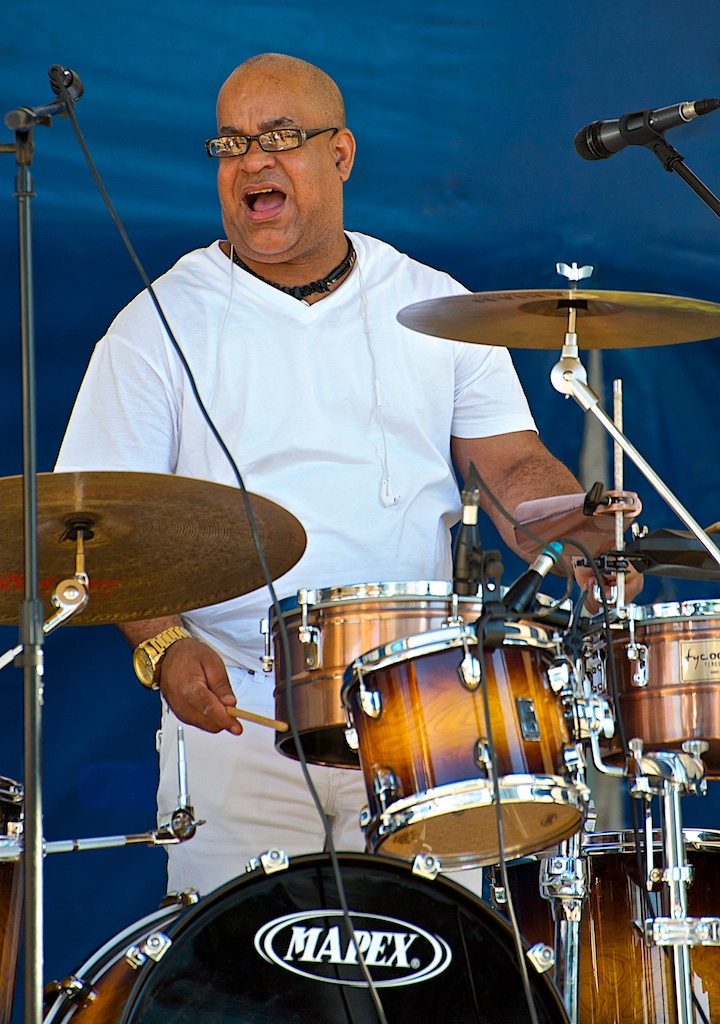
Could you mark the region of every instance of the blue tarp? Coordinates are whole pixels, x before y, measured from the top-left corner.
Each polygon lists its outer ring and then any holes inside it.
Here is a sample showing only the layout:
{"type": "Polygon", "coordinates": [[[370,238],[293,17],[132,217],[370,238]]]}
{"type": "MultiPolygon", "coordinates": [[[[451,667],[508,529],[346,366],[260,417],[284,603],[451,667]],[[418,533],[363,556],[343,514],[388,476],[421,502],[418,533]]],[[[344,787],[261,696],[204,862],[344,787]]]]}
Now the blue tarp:
{"type": "MultiPolygon", "coordinates": [[[[720,223],[676,175],[666,173],[651,152],[632,148],[600,163],[583,162],[574,152],[573,135],[590,121],[720,94],[720,10],[710,1],[680,8],[670,0],[538,3],[527,0],[478,0],[452,9],[437,0],[367,0],[362,5],[300,0],[263,4],[80,0],[66,8],[38,0],[0,9],[2,112],[51,100],[47,70],[54,63],[76,70],[86,89],[76,111],[100,173],[150,277],[158,274],[187,250],[221,235],[212,165],[202,144],[214,131],[214,99],[219,86],[236,63],[257,52],[290,52],[320,65],[340,83],[360,150],[346,193],[347,226],[378,235],[423,261],[447,270],[473,290],[559,287],[556,261],[594,264],[593,286],[613,290],[678,294],[720,302],[720,223]]],[[[153,824],[155,697],[140,691],[126,647],[112,627],[77,627],[50,638],[46,647],[45,762],[45,829],[48,839],[144,831],[153,824]]],[[[96,339],[141,284],[101,201],[67,121],[56,119],[51,129],[36,129],[34,226],[39,454],[39,469],[51,469],[72,401],[96,339]]],[[[704,526],[720,518],[714,460],[720,434],[717,399],[720,364],[718,341],[617,351],[604,356],[606,388],[615,376],[624,380],[626,434],[704,526]]],[[[164,857],[157,850],[134,849],[47,859],[47,976],[63,976],[122,926],[154,910],[163,889],[164,857]]],[[[3,335],[0,476],[21,472],[18,251],[12,156],[0,161],[3,335]]],[[[544,440],[576,470],[584,415],[548,383],[556,353],[519,351],[514,355],[544,440]]],[[[694,172],[714,191],[720,190],[720,114],[712,114],[668,134],[694,172]]],[[[22,778],[21,673],[4,670],[0,774],[22,778]]],[[[642,601],[716,597],[716,585],[658,580],[649,583],[642,601]]],[[[631,467],[626,482],[641,491],[650,528],[679,524],[631,467]]],[[[696,813],[707,828],[714,824],[710,801],[696,813]]],[[[5,626],[3,650],[16,642],[16,630],[5,626]]],[[[508,583],[520,565],[508,556],[508,583]]],[[[492,547],[493,532],[483,525],[483,539],[492,547]]]]}

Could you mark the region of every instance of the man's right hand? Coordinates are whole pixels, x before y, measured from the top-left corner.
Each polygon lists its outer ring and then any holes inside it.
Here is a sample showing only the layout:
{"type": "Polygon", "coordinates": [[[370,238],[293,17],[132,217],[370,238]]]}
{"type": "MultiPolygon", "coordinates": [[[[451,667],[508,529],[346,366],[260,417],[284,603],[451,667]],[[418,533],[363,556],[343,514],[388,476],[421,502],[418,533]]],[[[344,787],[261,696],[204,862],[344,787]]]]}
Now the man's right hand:
{"type": "Polygon", "coordinates": [[[226,731],[239,736],[243,729],[239,721],[229,715],[225,707],[237,705],[222,658],[211,647],[192,637],[179,640],[172,644],[162,658],[159,667],[159,684],[161,693],[176,716],[183,722],[212,733],[226,731]]]}

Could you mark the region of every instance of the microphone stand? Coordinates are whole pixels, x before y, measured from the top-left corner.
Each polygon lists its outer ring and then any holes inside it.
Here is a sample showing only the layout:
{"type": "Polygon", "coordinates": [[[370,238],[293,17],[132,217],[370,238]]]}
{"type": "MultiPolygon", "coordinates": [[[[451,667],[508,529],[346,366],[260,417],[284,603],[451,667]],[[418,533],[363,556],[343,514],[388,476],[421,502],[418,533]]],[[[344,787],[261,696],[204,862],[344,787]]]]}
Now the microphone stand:
{"type": "Polygon", "coordinates": [[[646,148],[653,152],[663,165],[666,171],[676,173],[697,194],[713,213],[720,217],[720,201],[687,166],[684,161],[684,157],[668,142],[663,135],[658,135],[657,139],[645,144],[646,148]]]}
{"type": "MultiPolygon", "coordinates": [[[[25,797],[23,854],[24,874],[24,1020],[27,1024],[39,1024],[43,1017],[43,836],[41,786],[43,654],[43,606],[39,597],[37,523],[37,464],[34,311],[32,265],[32,203],[34,184],[31,171],[34,149],[33,129],[36,124],[50,126],[54,115],[66,111],[65,102],[57,101],[35,109],[21,107],[7,114],[4,123],[14,131],[14,143],[0,145],[0,152],[14,153],[16,163],[15,192],[18,208],[22,373],[24,595],[19,610],[19,636],[22,652],[17,658],[23,669],[24,691],[24,775],[25,797]]],[[[51,84],[56,90],[58,79],[72,81],[72,73],[54,65],[50,70],[51,84]]]]}

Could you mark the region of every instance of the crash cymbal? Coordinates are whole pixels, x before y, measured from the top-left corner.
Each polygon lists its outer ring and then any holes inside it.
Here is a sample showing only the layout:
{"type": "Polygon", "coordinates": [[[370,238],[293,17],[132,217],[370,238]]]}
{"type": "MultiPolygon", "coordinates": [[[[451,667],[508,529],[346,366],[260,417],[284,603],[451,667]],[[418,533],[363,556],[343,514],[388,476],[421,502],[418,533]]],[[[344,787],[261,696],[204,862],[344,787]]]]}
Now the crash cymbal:
{"type": "MultiPolygon", "coordinates": [[[[241,491],[235,488],[195,479],[160,474],[111,472],[41,473],[37,478],[39,586],[47,617],[53,612],[50,600],[55,585],[75,573],[75,543],[71,536],[74,525],[87,523],[92,536],[85,535],[85,568],[90,580],[88,605],[74,621],[78,624],[98,624],[159,617],[228,600],[265,585],[241,491]]],[[[18,622],[18,606],[23,597],[22,477],[0,478],[0,624],[18,622]]],[[[293,515],[268,499],[250,494],[250,503],[272,579],[283,575],[299,560],[306,546],[305,530],[293,515]]]]}
{"type": "Polygon", "coordinates": [[[547,349],[561,349],[568,320],[568,306],[571,299],[577,310],[576,329],[579,349],[610,349],[683,343],[720,336],[720,304],[682,297],[647,293],[596,291],[583,289],[572,293],[568,290],[535,290],[486,292],[437,298],[413,304],[402,309],[396,316],[400,323],[418,332],[452,340],[507,347],[547,349]]]}

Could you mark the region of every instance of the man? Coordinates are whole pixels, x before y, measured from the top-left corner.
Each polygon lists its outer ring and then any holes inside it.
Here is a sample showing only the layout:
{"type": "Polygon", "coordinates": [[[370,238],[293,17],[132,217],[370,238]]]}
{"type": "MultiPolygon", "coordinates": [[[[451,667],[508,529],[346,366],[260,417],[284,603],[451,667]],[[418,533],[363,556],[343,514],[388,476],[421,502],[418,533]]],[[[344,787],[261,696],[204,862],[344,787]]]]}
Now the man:
{"type": "MultiPolygon", "coordinates": [[[[352,170],[355,149],[338,88],[320,69],[292,57],[268,53],[245,62],[225,81],[218,99],[218,138],[207,143],[210,155],[218,157],[218,185],[226,240],[189,254],[154,285],[156,293],[195,378],[203,402],[242,472],[247,489],[278,502],[297,517],[308,532],[308,548],[299,563],[274,584],[281,599],[301,589],[382,580],[447,580],[451,575],[448,526],[458,519],[459,497],[450,458],[464,476],[472,459],[495,496],[511,511],[524,499],[581,491],[573,476],[542,446],[506,350],[431,339],[399,326],[395,314],[412,301],[465,292],[459,284],[367,236],[343,231],[343,185],[352,170]]],[[[268,594],[258,591],[222,605],[121,627],[133,646],[175,627],[186,627],[191,636],[174,633],[154,673],[164,698],[159,812],[170,810],[176,798],[175,725],[185,722],[190,787],[199,816],[209,820],[193,840],[170,850],[170,887],[208,890],[243,872],[247,859],[272,845],[293,854],[321,850],[325,834],[296,762],[274,752],[272,732],[254,724],[243,727],[226,710],[231,705],[272,716],[272,682],[260,672],[259,620],[267,614],[268,594]]],[[[175,473],[235,485],[235,476],[197,408],[180,361],[145,292],[121,313],[95,351],[56,464],[60,471],[99,469],[175,473]]],[[[365,797],[360,773],[312,766],[311,775],[333,827],[337,848],[362,848],[356,817],[365,797]]],[[[510,546],[515,542],[504,521],[483,501],[510,546]]],[[[192,559],[191,551],[170,555],[192,559]]]]}

